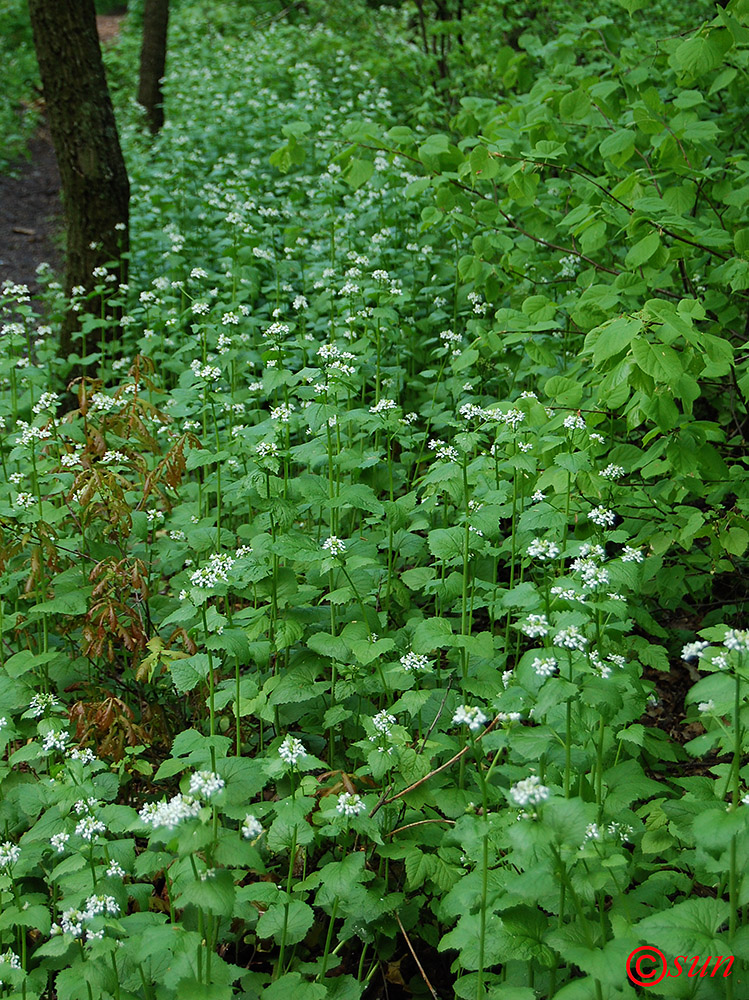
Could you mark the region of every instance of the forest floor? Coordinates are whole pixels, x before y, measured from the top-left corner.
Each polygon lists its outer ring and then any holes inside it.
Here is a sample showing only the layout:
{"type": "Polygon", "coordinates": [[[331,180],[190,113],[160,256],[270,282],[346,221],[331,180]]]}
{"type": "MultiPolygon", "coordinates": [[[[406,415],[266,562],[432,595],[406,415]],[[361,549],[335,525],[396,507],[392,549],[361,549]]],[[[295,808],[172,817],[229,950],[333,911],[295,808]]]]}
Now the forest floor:
{"type": "MultiPolygon", "coordinates": [[[[32,296],[40,291],[35,269],[43,262],[49,263],[54,271],[59,273],[63,266],[62,207],[60,199],[60,178],[54,148],[46,122],[42,121],[39,129],[28,145],[28,156],[15,164],[10,176],[0,176],[0,282],[9,281],[29,285],[32,296]]],[[[108,44],[116,39],[124,14],[97,15],[97,27],[101,44],[108,44]]]]}

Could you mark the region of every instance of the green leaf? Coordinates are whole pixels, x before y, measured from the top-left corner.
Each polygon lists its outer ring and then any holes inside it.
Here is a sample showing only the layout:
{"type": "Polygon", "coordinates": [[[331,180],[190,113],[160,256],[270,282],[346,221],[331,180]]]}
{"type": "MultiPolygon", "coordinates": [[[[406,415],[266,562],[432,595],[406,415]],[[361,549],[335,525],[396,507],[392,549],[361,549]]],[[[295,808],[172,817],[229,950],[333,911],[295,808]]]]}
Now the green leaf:
{"type": "Polygon", "coordinates": [[[640,267],[650,259],[656,252],[660,245],[660,238],[657,232],[653,231],[638,241],[628,252],[625,259],[626,266],[633,269],[640,267]]]}
{"type": "Polygon", "coordinates": [[[618,129],[608,136],[600,143],[599,148],[601,155],[605,159],[613,159],[617,165],[621,165],[629,159],[634,152],[635,144],[635,136],[633,131],[626,129],[618,129]]]}
{"type": "Polygon", "coordinates": [[[218,915],[226,917],[230,916],[233,909],[235,893],[235,888],[231,872],[225,869],[215,870],[205,878],[191,879],[184,887],[178,898],[178,904],[183,907],[189,904],[193,904],[200,909],[218,915]]]}
{"type": "Polygon", "coordinates": [[[638,933],[644,940],[658,941],[658,947],[667,954],[730,954],[730,945],[719,933],[720,928],[728,921],[729,911],[728,901],[722,899],[698,898],[674,904],[667,909],[639,921],[635,926],[638,933]]]}
{"type": "Polygon", "coordinates": [[[374,173],[374,163],[370,160],[356,158],[352,158],[348,163],[342,172],[342,177],[352,188],[356,190],[368,181],[374,173]]]}
{"type": "Polygon", "coordinates": [[[286,944],[295,944],[303,940],[312,925],[314,918],[314,912],[308,904],[300,900],[291,899],[288,903],[278,901],[272,904],[259,919],[256,929],[257,935],[262,938],[272,938],[280,945],[283,937],[284,925],[286,926],[286,944]]]}
{"type": "Polygon", "coordinates": [[[419,622],[414,631],[412,643],[412,648],[414,652],[422,654],[429,653],[435,649],[451,645],[453,637],[452,627],[449,621],[443,618],[430,618],[419,622]]]}
{"type": "Polygon", "coordinates": [[[593,360],[596,367],[600,367],[603,362],[619,354],[627,348],[633,339],[642,329],[642,323],[638,318],[620,317],[590,331],[585,338],[585,351],[589,351],[592,344],[593,360]]]}
{"type": "Polygon", "coordinates": [[[684,369],[680,355],[673,349],[663,344],[654,345],[643,338],[637,338],[632,343],[632,353],[635,360],[641,369],[654,378],[656,382],[671,384],[682,376],[684,369]]]}

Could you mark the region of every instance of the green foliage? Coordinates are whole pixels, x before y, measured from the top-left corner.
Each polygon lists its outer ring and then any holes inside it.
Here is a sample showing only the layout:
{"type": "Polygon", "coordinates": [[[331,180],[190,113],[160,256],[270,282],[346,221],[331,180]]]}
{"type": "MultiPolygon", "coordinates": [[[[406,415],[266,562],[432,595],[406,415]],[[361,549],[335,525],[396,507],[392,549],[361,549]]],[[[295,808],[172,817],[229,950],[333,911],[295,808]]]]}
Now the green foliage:
{"type": "MultiPolygon", "coordinates": [[[[744,0],[688,24],[691,8],[621,2],[590,12],[588,5],[444,4],[422,53],[413,6],[315,5],[287,24],[270,5],[238,20],[235,5],[185,1],[173,9],[165,131],[153,139],[130,96],[139,40],[134,20],[106,56],[133,188],[130,286],[105,282],[77,305],[81,320],[75,356],[56,357],[53,331],[65,303],[48,273],[43,327],[22,286],[2,288],[0,552],[0,824],[0,982],[30,998],[363,997],[400,973],[411,993],[500,998],[625,996],[628,955],[645,941],[675,955],[735,954],[733,977],[699,980],[700,997],[741,996],[746,948],[748,633],[742,629],[749,529],[746,463],[747,153],[742,123],[749,22],[744,0]],[[694,664],[683,714],[687,743],[653,724],[667,674],[681,656],[694,664]]],[[[651,987],[655,996],[693,995],[687,976],[651,987]]]]}

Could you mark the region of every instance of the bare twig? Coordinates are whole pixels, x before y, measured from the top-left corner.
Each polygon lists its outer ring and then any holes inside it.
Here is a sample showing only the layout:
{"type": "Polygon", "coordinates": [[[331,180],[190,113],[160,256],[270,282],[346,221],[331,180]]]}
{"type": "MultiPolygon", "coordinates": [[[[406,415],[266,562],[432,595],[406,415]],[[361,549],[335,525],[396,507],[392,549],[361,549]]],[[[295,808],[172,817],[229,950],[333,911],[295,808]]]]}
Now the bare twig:
{"type": "MultiPolygon", "coordinates": [[[[388,797],[382,797],[370,812],[369,817],[373,817],[382,806],[388,804],[401,798],[417,788],[430,779],[448,768],[463,757],[473,745],[469,743],[460,751],[447,761],[420,779],[393,795],[388,797]]],[[[485,729],[472,743],[476,744],[493,729],[500,720],[500,715],[497,715],[485,729]]]]}
{"type": "Polygon", "coordinates": [[[419,960],[402,923],[398,913],[396,911],[395,917],[403,936],[422,977],[434,1000],[440,1000],[439,996],[430,982],[419,960]]]}

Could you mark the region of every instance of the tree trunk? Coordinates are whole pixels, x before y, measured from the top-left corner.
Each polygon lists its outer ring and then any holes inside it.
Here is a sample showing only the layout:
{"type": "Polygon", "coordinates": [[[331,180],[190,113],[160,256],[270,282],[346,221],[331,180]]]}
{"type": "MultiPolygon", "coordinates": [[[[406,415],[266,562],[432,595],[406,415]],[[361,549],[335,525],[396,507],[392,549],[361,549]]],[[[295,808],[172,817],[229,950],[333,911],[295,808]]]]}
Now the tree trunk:
{"type": "MultiPolygon", "coordinates": [[[[97,32],[94,0],[28,0],[31,22],[50,129],[59,166],[67,231],[65,292],[69,299],[75,285],[90,291],[102,279],[93,277],[93,268],[104,267],[120,281],[127,281],[127,258],[119,259],[129,248],[129,182],[120,146],[113,109],[108,90],[97,32]]],[[[63,355],[71,354],[73,334],[78,325],[76,314],[71,308],[64,318],[60,349],[63,355]]]]}
{"type": "Polygon", "coordinates": [[[169,0],[145,0],[143,24],[142,44],[140,58],[140,70],[139,87],[137,100],[145,108],[151,132],[156,134],[164,124],[163,97],[161,89],[161,80],[165,74],[169,0]]]}

